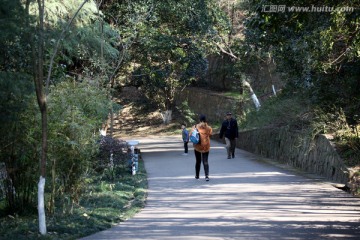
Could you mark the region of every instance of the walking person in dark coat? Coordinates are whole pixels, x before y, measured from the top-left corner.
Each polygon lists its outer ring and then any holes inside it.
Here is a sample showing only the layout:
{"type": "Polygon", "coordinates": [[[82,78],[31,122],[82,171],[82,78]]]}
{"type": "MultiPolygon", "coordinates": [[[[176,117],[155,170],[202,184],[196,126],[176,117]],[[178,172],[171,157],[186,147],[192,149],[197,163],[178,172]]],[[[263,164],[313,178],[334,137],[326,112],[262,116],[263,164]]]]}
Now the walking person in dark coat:
{"type": "Polygon", "coordinates": [[[226,147],[227,151],[228,159],[236,157],[235,156],[236,140],[238,137],[238,125],[236,119],[232,118],[232,114],[229,111],[226,115],[226,119],[222,124],[220,131],[220,138],[221,140],[224,135],[225,137],[226,147]]]}

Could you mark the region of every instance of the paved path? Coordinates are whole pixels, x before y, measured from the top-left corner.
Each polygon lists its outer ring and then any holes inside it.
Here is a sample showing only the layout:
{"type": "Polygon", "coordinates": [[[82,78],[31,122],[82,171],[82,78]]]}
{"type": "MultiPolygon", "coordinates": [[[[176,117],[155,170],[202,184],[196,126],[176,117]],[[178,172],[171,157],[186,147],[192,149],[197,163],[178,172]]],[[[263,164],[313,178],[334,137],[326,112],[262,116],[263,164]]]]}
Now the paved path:
{"type": "Polygon", "coordinates": [[[180,137],[153,138],[139,139],[142,154],[148,174],[149,186],[148,198],[146,207],[133,218],[110,229],[90,236],[84,239],[154,239],[158,240],[171,239],[194,239],[198,240],[233,239],[360,239],[360,199],[354,198],[327,183],[301,176],[292,171],[284,169],[259,161],[257,156],[237,149],[235,159],[226,159],[224,145],[213,140],[209,158],[210,170],[210,182],[205,182],[202,168],[200,180],[194,180],[194,155],[191,147],[188,156],[181,156],[183,143],[179,142],[180,137]]]}

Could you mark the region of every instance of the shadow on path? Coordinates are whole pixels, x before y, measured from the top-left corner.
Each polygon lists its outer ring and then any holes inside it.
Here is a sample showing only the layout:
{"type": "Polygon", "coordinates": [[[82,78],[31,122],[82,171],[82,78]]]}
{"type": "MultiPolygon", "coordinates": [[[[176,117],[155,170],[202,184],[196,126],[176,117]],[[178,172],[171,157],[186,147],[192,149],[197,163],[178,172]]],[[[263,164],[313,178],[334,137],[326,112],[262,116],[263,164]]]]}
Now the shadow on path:
{"type": "Polygon", "coordinates": [[[194,179],[194,155],[191,147],[188,156],[182,156],[182,144],[179,137],[147,138],[140,139],[140,146],[148,175],[149,185],[147,204],[145,208],[133,218],[110,229],[83,239],[207,239],[360,239],[360,203],[358,199],[335,188],[329,184],[300,176],[291,171],[278,168],[268,164],[257,161],[257,156],[237,149],[235,159],[226,159],[226,153],[223,144],[212,141],[212,147],[209,158],[210,170],[210,182],[205,182],[202,169],[200,181],[194,179]]]}

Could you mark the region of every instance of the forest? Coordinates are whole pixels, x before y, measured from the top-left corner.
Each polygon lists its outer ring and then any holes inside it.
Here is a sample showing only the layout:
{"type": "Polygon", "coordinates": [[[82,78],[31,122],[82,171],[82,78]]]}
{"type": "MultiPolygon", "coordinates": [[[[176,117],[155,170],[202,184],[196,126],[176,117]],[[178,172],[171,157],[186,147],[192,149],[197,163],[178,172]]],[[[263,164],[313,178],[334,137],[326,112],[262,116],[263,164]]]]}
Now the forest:
{"type": "MultiPolygon", "coordinates": [[[[110,157],[110,150],[118,153],[114,165],[124,166],[124,143],[109,136],[103,139],[98,132],[122,109],[113,97],[120,94],[123,86],[134,86],[141,90],[148,100],[166,115],[176,110],[175,94],[187,87],[209,87],[221,91],[234,91],[249,100],[251,92],[261,96],[276,84],[277,96],[261,99],[261,109],[251,107],[238,114],[244,128],[288,125],[294,128],[305,128],[313,135],[322,133],[333,134],[340,153],[351,167],[360,167],[360,0],[321,2],[310,0],[198,0],[17,0],[0,0],[0,116],[1,120],[0,167],[0,216],[2,225],[11,218],[12,224],[8,229],[26,221],[25,227],[16,230],[14,235],[9,235],[4,228],[0,234],[7,237],[36,237],[47,234],[46,220],[59,227],[52,232],[61,231],[60,217],[74,215],[85,198],[88,203],[92,201],[87,194],[89,184],[99,185],[106,179],[112,181],[119,170],[104,163],[110,157]],[[209,76],[219,79],[221,88],[209,85],[209,76]],[[258,78],[255,73],[265,70],[270,78],[258,78]],[[222,64],[213,66],[214,59],[222,64]]],[[[139,175],[127,188],[143,188],[146,176],[139,175]]],[[[75,229],[72,235],[78,237],[89,232],[75,229]]],[[[143,189],[135,194],[144,198],[143,189]]]]}

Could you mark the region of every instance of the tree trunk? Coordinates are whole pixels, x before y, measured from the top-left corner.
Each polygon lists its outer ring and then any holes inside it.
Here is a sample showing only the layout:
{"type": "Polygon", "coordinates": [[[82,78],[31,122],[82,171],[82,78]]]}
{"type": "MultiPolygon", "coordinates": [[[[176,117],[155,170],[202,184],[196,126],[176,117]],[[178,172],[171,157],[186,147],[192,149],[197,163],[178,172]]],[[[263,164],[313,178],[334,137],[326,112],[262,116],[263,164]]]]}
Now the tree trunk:
{"type": "Polygon", "coordinates": [[[53,159],[52,164],[51,176],[52,178],[52,185],[50,201],[49,208],[49,212],[52,214],[54,214],[55,210],[55,204],[56,186],[56,159],[53,159]]]}
{"type": "Polygon", "coordinates": [[[161,113],[164,125],[165,124],[169,124],[171,122],[172,118],[172,110],[167,110],[161,113]]]}
{"type": "MultiPolygon", "coordinates": [[[[110,136],[112,139],[113,135],[113,131],[114,121],[114,116],[113,107],[111,107],[110,110],[110,136]]],[[[113,101],[112,98],[111,101],[113,101]]]]}
{"type": "Polygon", "coordinates": [[[37,49],[37,56],[35,52],[35,47],[33,48],[34,68],[34,81],[36,94],[39,107],[41,114],[42,140],[42,145],[40,165],[40,179],[38,185],[38,205],[39,227],[39,232],[43,235],[45,235],[47,231],[46,228],[46,222],[44,204],[44,190],[45,186],[46,166],[47,144],[47,109],[46,96],[44,92],[43,82],[44,78],[43,69],[44,65],[43,61],[44,53],[44,39],[43,35],[44,25],[44,0],[38,0],[39,16],[38,42],[37,49]]]}
{"type": "MultiPolygon", "coordinates": [[[[44,192],[45,184],[46,168],[47,146],[47,132],[48,128],[47,119],[47,95],[49,87],[50,78],[55,57],[61,41],[66,31],[69,27],[74,19],[85,4],[89,0],[84,0],[74,15],[70,20],[66,28],[62,32],[60,37],[57,42],[54,52],[50,60],[50,65],[46,82],[46,91],[45,93],[43,84],[44,78],[44,34],[43,36],[44,28],[44,9],[45,5],[44,0],[37,0],[39,13],[38,39],[37,52],[37,57],[36,54],[36,49],[34,45],[33,48],[34,77],[35,88],[37,99],[41,114],[42,138],[42,146],[40,166],[40,178],[38,186],[38,204],[39,226],[39,230],[42,235],[44,235],[47,233],[46,226],[46,222],[44,205],[44,192]]],[[[27,1],[27,5],[28,3],[31,1],[27,1]]],[[[35,42],[34,40],[31,42],[35,42]]]]}
{"type": "Polygon", "coordinates": [[[47,231],[46,226],[46,221],[44,203],[44,194],[45,182],[45,178],[41,176],[38,184],[38,206],[39,224],[39,232],[43,235],[45,235],[47,231]]]}
{"type": "Polygon", "coordinates": [[[168,124],[171,122],[172,118],[172,111],[174,103],[174,98],[175,90],[176,90],[173,86],[171,78],[170,80],[170,85],[169,89],[164,91],[165,101],[165,108],[166,110],[161,113],[162,119],[163,119],[163,123],[167,125],[168,124]]]}
{"type": "Polygon", "coordinates": [[[261,106],[260,102],[259,101],[250,84],[250,83],[245,80],[243,80],[242,84],[243,86],[248,88],[250,95],[251,98],[254,104],[256,109],[258,110],[261,106]]]}

